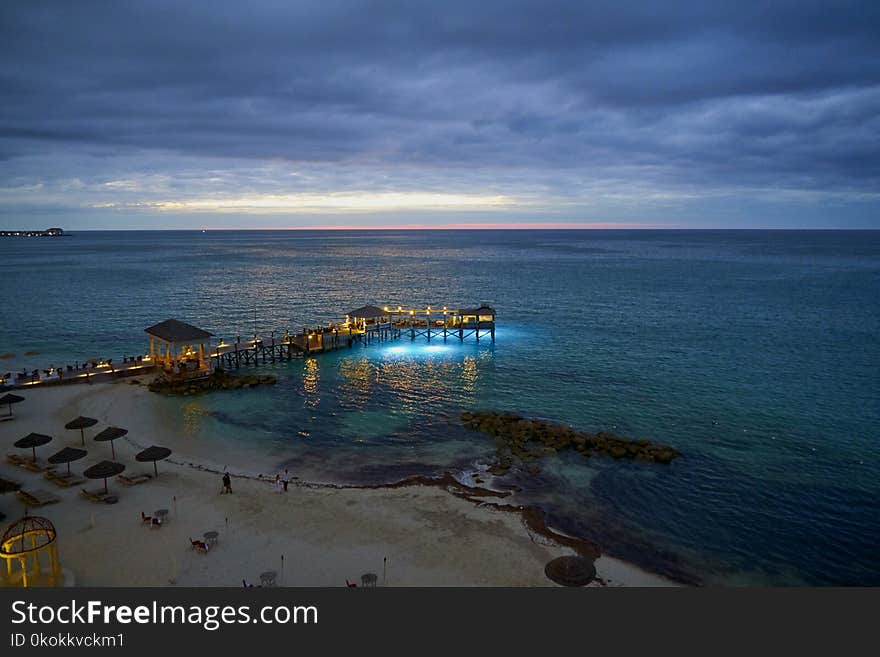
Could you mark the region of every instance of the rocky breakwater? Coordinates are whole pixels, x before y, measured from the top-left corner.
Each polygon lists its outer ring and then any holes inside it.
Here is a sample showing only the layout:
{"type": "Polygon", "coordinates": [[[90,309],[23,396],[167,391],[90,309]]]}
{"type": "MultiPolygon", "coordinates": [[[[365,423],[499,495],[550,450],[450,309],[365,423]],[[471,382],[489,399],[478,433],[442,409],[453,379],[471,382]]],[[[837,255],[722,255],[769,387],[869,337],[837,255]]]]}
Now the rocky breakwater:
{"type": "Polygon", "coordinates": [[[161,375],[154,379],[148,386],[149,390],[160,394],[186,396],[215,391],[243,389],[251,388],[262,385],[271,385],[277,383],[277,378],[273,375],[232,375],[218,369],[209,376],[203,378],[184,381],[180,381],[161,375]]]}
{"type": "Polygon", "coordinates": [[[516,414],[491,411],[463,412],[461,418],[466,427],[491,435],[495,438],[497,449],[497,461],[489,471],[497,475],[506,473],[516,462],[532,461],[545,455],[568,449],[574,449],[587,458],[597,453],[616,459],[625,459],[667,464],[682,454],[671,447],[652,443],[647,440],[634,440],[604,432],[592,433],[580,432],[569,426],[536,419],[525,418],[516,414]]]}

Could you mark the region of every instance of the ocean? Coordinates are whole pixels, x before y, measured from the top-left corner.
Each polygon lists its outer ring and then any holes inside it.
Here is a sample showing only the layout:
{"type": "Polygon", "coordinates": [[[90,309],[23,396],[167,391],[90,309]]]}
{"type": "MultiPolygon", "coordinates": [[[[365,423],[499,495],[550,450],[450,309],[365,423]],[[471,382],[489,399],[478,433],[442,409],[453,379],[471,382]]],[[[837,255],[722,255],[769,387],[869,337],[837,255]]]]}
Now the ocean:
{"type": "Polygon", "coordinates": [[[606,552],[683,580],[726,585],[880,585],[880,231],[765,231],[592,230],[586,231],[326,231],[76,232],[60,238],[0,238],[0,350],[2,371],[67,364],[90,357],[121,357],[148,349],[143,328],[174,316],[227,339],[299,330],[305,325],[339,320],[347,310],[369,303],[466,307],[488,302],[498,311],[497,341],[393,341],[260,367],[280,377],[277,386],[163,401],[183,434],[291,471],[304,479],[369,485],[449,471],[465,476],[483,470],[495,451],[491,438],[462,428],[458,418],[463,410],[496,409],[673,445],[685,455],[669,466],[583,458],[574,452],[545,457],[531,471],[513,472],[501,483],[518,488],[515,501],[544,507],[553,526],[597,542],[606,552]]]}

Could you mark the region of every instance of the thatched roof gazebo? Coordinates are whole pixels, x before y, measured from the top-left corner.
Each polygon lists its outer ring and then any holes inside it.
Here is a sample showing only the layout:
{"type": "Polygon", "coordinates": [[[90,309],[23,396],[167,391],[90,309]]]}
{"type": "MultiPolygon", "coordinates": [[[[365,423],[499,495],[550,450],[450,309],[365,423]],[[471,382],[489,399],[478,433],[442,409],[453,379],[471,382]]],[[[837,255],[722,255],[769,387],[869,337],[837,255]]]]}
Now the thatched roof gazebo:
{"type": "Polygon", "coordinates": [[[119,463],[105,460],[87,468],[82,474],[90,479],[104,479],[104,494],[108,493],[107,479],[120,474],[125,470],[125,466],[119,463]]]}
{"type": "Polygon", "coordinates": [[[348,312],[347,316],[354,319],[375,319],[389,314],[389,312],[384,310],[381,308],[374,305],[366,305],[348,312]]]}
{"type": "Polygon", "coordinates": [[[20,439],[14,443],[14,446],[23,449],[31,448],[33,452],[33,461],[36,462],[35,448],[46,444],[52,441],[53,437],[43,434],[31,433],[20,439]]]}
{"type": "Polygon", "coordinates": [[[151,446],[138,453],[135,457],[136,461],[141,462],[153,462],[155,476],[158,477],[158,472],[156,464],[158,460],[162,460],[169,457],[172,453],[169,448],[158,446],[151,446]]]}
{"type": "Polygon", "coordinates": [[[13,415],[12,410],[12,405],[25,401],[25,398],[11,393],[7,393],[0,397],[0,405],[8,405],[8,412],[4,417],[10,417],[13,415]]]}
{"type": "Polygon", "coordinates": [[[63,577],[57,551],[57,533],[52,523],[47,518],[26,515],[10,525],[0,538],[0,556],[6,563],[6,584],[13,584],[15,576],[13,566],[16,561],[19,565],[20,586],[27,587],[32,584],[47,585],[57,585],[63,577]],[[40,554],[47,554],[49,561],[48,577],[43,577],[40,560],[40,554]]]}
{"type": "Polygon", "coordinates": [[[465,308],[457,310],[457,314],[463,324],[468,325],[477,325],[481,328],[487,327],[495,322],[496,310],[487,304],[484,304],[477,308],[465,308]]]}
{"type": "Polygon", "coordinates": [[[84,429],[93,426],[98,423],[97,419],[79,416],[66,424],[65,428],[69,430],[81,430],[81,437],[82,445],[85,446],[84,437],[84,429]]]}
{"type": "Polygon", "coordinates": [[[115,448],[112,442],[128,434],[128,429],[125,429],[111,426],[106,428],[97,434],[94,438],[95,441],[100,442],[111,442],[111,450],[112,456],[115,460],[115,448]]]}
{"type": "Polygon", "coordinates": [[[200,371],[205,370],[210,371],[210,365],[205,359],[205,347],[210,345],[210,340],[213,334],[208,331],[175,319],[169,319],[144,329],[150,337],[150,346],[151,362],[161,366],[166,369],[176,373],[179,369],[180,362],[197,358],[200,371]]]}
{"type": "Polygon", "coordinates": [[[356,326],[362,327],[369,323],[381,323],[389,321],[390,316],[390,312],[374,305],[366,305],[350,311],[346,314],[346,320],[356,326]]]}

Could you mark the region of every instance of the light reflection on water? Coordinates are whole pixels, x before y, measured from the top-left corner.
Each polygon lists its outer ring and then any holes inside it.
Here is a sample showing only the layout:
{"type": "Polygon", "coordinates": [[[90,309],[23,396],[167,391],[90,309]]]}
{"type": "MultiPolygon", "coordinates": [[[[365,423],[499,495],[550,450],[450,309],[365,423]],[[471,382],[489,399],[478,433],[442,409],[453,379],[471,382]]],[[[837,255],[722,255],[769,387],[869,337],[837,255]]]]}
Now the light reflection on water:
{"type": "Polygon", "coordinates": [[[405,339],[262,367],[280,377],[276,386],[161,402],[176,431],[242,463],[294,461],[297,472],[329,479],[373,482],[471,465],[492,455],[491,440],[463,430],[454,422],[463,408],[494,408],[673,444],[687,456],[667,469],[566,456],[541,462],[541,472],[521,482],[530,498],[552,509],[559,527],[638,552],[681,555],[702,573],[726,582],[729,572],[753,571],[762,584],[788,580],[787,569],[809,583],[880,583],[876,561],[880,480],[875,427],[880,424],[876,367],[880,354],[880,306],[876,303],[880,266],[880,233],[851,231],[594,231],[311,233],[210,231],[206,234],[146,232],[84,233],[49,241],[0,241],[0,278],[9,308],[25,308],[38,299],[41,312],[0,316],[0,352],[17,354],[3,361],[4,372],[144,351],[143,328],[170,316],[193,322],[227,338],[254,332],[254,306],[260,334],[340,319],[339,313],[361,303],[491,303],[500,311],[496,343],[410,342],[405,339]]]}
{"type": "Polygon", "coordinates": [[[305,403],[308,408],[315,410],[320,406],[321,400],[319,392],[320,374],[320,365],[317,358],[311,357],[305,359],[303,367],[303,390],[305,394],[305,403]]]}
{"type": "Polygon", "coordinates": [[[210,416],[210,409],[203,403],[199,401],[191,401],[184,403],[181,407],[183,422],[183,432],[188,435],[198,434],[202,430],[205,419],[210,416]]]}

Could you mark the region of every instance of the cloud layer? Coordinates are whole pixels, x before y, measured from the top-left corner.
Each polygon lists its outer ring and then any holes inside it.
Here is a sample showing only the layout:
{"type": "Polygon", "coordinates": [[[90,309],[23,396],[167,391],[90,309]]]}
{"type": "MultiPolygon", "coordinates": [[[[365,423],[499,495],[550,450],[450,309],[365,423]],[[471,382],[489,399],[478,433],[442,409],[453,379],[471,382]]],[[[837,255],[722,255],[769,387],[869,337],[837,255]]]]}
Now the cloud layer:
{"type": "Polygon", "coordinates": [[[444,2],[198,3],[149,2],[3,3],[0,7],[0,215],[39,222],[55,215],[80,226],[253,225],[253,213],[271,215],[259,225],[334,223],[338,214],[357,213],[346,224],[466,221],[597,221],[700,225],[880,225],[880,6],[870,2],[793,2],[542,3],[444,2]]]}

